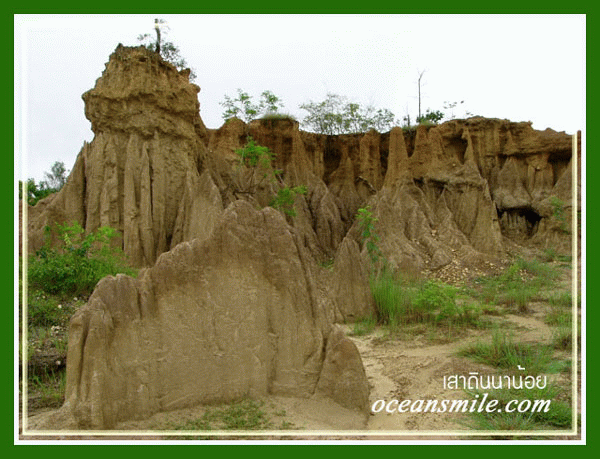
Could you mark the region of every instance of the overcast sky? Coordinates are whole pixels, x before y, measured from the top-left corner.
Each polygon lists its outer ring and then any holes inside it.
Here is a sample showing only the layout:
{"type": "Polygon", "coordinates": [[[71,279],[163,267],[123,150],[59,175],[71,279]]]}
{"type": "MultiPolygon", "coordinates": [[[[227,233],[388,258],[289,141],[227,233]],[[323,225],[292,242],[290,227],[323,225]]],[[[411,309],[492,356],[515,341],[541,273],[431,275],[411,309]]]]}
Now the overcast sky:
{"type": "MultiPolygon", "coordinates": [[[[262,90],[271,90],[284,101],[284,111],[301,120],[307,113],[297,107],[304,102],[323,100],[327,93],[341,94],[358,103],[390,109],[400,120],[409,112],[413,121],[418,111],[417,84],[419,72],[424,71],[422,81],[422,109],[442,110],[445,102],[465,101],[453,115],[463,117],[466,113],[515,121],[532,121],[535,129],[551,128],[571,134],[585,127],[585,15],[535,15],[512,16],[490,15],[258,15],[163,15],[169,27],[166,38],[179,46],[182,55],[197,74],[201,117],[209,129],[221,126],[223,109],[219,104],[225,95],[235,96],[238,87],[258,98],[262,90]]],[[[62,161],[70,171],[84,142],[94,139],[89,122],[85,117],[81,95],[94,86],[111,54],[118,44],[138,45],[137,36],[143,33],[153,33],[154,15],[62,15],[15,15],[15,125],[16,149],[23,143],[28,160],[17,164],[17,175],[22,178],[32,177],[39,181],[55,161],[62,161]]],[[[21,158],[23,151],[18,150],[14,156],[21,158]]]]}

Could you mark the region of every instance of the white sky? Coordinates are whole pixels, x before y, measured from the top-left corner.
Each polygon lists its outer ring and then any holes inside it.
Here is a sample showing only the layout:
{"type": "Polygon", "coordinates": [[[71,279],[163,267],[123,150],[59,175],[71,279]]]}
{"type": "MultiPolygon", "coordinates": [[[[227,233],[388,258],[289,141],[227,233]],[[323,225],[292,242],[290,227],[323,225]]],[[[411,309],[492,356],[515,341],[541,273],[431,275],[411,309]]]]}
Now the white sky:
{"type": "MultiPolygon", "coordinates": [[[[179,46],[182,55],[196,72],[202,120],[210,128],[218,128],[222,123],[220,103],[225,95],[235,96],[237,87],[247,91],[257,99],[263,90],[271,90],[286,104],[283,110],[301,120],[307,113],[297,107],[304,102],[323,100],[328,92],[337,93],[357,102],[391,110],[399,121],[408,111],[413,121],[418,111],[417,82],[419,71],[425,71],[422,81],[422,109],[443,110],[444,101],[466,101],[454,114],[461,118],[467,111],[476,115],[520,121],[532,121],[535,129],[551,128],[571,134],[585,126],[585,15],[579,15],[248,15],[162,15],[170,27],[166,38],[179,46]]],[[[89,122],[85,117],[81,95],[94,86],[111,54],[119,43],[136,46],[139,33],[154,33],[154,15],[15,15],[15,157],[21,158],[24,152],[29,160],[16,164],[19,178],[32,177],[39,181],[55,161],[63,161],[70,171],[85,140],[93,140],[89,122]]]]}

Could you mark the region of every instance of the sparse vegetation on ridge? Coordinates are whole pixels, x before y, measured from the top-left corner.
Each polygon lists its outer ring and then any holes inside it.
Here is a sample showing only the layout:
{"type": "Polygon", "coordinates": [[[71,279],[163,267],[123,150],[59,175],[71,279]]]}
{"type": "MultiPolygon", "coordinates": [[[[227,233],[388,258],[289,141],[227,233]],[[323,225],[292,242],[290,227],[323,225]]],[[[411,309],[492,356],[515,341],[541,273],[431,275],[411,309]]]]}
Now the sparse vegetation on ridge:
{"type": "Polygon", "coordinates": [[[274,153],[264,146],[258,145],[253,138],[249,135],[246,145],[242,148],[236,150],[239,160],[240,167],[245,167],[251,171],[251,175],[247,183],[237,192],[253,195],[264,182],[269,183],[276,187],[277,191],[268,204],[274,208],[280,210],[290,217],[296,217],[296,212],[294,206],[296,196],[307,194],[307,186],[301,185],[294,187],[290,187],[284,184],[280,177],[282,171],[273,168],[272,162],[275,158],[274,153]],[[259,180],[255,179],[258,174],[259,180]]]}

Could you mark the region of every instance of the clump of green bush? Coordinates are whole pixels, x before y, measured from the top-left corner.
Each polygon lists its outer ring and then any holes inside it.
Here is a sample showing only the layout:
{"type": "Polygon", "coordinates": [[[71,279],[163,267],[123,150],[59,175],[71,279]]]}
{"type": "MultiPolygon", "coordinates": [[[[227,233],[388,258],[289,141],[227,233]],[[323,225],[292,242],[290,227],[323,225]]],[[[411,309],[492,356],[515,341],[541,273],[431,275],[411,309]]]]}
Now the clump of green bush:
{"type": "Polygon", "coordinates": [[[281,210],[287,215],[291,217],[295,217],[296,213],[294,206],[296,195],[304,195],[307,193],[307,189],[305,185],[302,185],[291,188],[287,186],[279,189],[276,196],[271,200],[270,205],[271,206],[276,209],[281,210]]]}
{"type": "Polygon", "coordinates": [[[377,310],[378,319],[380,323],[394,326],[421,323],[437,324],[441,323],[452,324],[476,325],[481,314],[481,310],[477,306],[469,304],[460,304],[458,300],[458,289],[450,285],[432,280],[421,282],[410,282],[399,279],[386,269],[371,278],[371,289],[377,310]]]}
{"type": "Polygon", "coordinates": [[[122,250],[111,246],[111,241],[119,234],[111,227],[102,227],[87,234],[77,222],[69,226],[57,224],[54,228],[47,226],[45,230],[45,245],[31,257],[28,266],[28,281],[30,286],[55,295],[89,295],[102,277],[119,273],[135,275],[135,270],[128,267],[122,250]],[[51,244],[54,234],[59,243],[51,244]]]}

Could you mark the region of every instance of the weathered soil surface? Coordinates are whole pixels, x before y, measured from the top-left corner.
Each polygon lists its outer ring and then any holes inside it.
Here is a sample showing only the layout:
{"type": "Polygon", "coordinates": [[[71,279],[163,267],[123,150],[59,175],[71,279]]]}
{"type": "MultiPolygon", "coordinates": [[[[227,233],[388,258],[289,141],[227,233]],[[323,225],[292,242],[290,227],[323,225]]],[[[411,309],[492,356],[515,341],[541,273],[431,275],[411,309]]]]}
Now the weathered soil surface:
{"type": "MultiPolygon", "coordinates": [[[[185,440],[195,439],[210,440],[250,440],[269,439],[292,440],[346,439],[383,440],[407,440],[474,439],[468,415],[461,413],[388,413],[384,411],[371,414],[365,424],[363,414],[342,407],[326,397],[299,398],[295,397],[270,396],[260,398],[262,409],[273,426],[273,430],[265,431],[221,432],[199,433],[180,429],[202,417],[205,412],[219,407],[202,405],[191,408],[158,413],[147,419],[120,423],[107,436],[85,436],[82,431],[73,436],[66,433],[54,438],[65,439],[130,439],[185,440]]],[[[360,353],[370,386],[370,406],[377,400],[442,400],[467,399],[463,390],[443,389],[443,376],[473,372],[484,374],[496,370],[464,357],[457,356],[457,352],[468,343],[488,339],[492,333],[490,328],[478,329],[466,328],[451,331],[428,328],[410,327],[400,334],[391,334],[385,327],[377,327],[369,333],[357,337],[351,324],[341,326],[347,335],[356,345],[360,353]]],[[[515,341],[535,343],[550,342],[554,329],[544,322],[551,306],[545,302],[532,302],[525,313],[487,316],[487,320],[513,334],[515,341]]],[[[33,430],[55,411],[46,409],[29,412],[28,428],[33,430]]],[[[557,291],[568,290],[571,285],[571,269],[562,266],[562,274],[556,285],[557,291]]],[[[571,377],[561,374],[553,378],[563,386],[569,388],[571,377]]],[[[556,359],[569,359],[570,353],[557,351],[556,359]]],[[[552,439],[569,440],[575,437],[566,435],[552,439]]],[[[578,395],[579,413],[582,401],[578,395]]]]}

